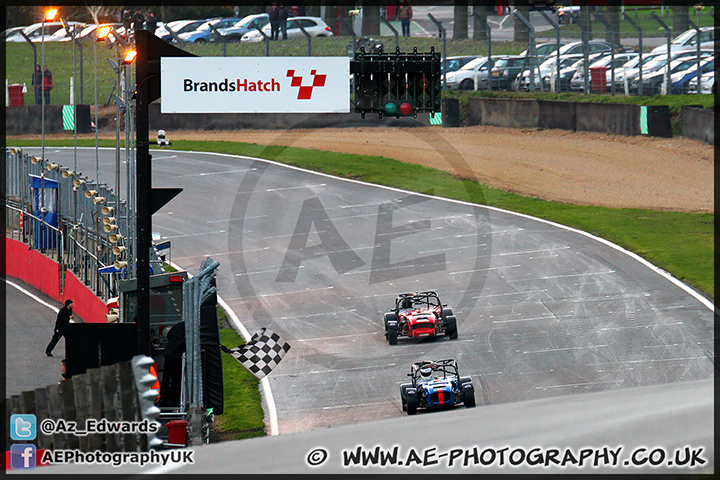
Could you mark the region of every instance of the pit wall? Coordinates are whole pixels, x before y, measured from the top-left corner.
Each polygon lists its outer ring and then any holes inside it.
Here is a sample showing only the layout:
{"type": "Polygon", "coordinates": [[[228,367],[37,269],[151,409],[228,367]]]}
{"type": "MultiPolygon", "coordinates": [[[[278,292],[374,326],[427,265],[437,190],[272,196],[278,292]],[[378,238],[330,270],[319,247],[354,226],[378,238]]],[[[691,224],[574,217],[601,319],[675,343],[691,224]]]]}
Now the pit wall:
{"type": "Polygon", "coordinates": [[[69,270],[66,270],[65,285],[64,293],[60,292],[60,266],[55,262],[35,249],[29,249],[28,245],[13,239],[5,238],[5,270],[7,278],[15,278],[39,290],[58,302],[58,308],[64,303],[65,299],[72,299],[74,303],[73,309],[76,321],[80,320],[89,323],[106,323],[106,305],[69,270]]]}

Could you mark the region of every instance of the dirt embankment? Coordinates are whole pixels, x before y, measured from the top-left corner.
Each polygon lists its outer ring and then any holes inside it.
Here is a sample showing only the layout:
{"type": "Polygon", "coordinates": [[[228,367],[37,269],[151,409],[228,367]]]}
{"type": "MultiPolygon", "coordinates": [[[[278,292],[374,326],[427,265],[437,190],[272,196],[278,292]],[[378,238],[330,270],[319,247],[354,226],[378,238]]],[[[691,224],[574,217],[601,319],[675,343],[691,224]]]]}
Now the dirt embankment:
{"type": "MultiPolygon", "coordinates": [[[[714,212],[714,147],[698,141],[682,138],[627,137],[586,132],[572,132],[560,130],[529,130],[482,126],[459,128],[422,127],[414,128],[333,128],[274,131],[260,130],[222,131],[166,131],[169,140],[224,140],[263,144],[273,144],[347,153],[382,156],[441,169],[465,177],[472,177],[491,186],[540,198],[580,204],[696,212],[714,212]]],[[[114,131],[101,133],[102,138],[114,138],[114,131]]],[[[67,134],[52,137],[67,138],[67,134]]]]}

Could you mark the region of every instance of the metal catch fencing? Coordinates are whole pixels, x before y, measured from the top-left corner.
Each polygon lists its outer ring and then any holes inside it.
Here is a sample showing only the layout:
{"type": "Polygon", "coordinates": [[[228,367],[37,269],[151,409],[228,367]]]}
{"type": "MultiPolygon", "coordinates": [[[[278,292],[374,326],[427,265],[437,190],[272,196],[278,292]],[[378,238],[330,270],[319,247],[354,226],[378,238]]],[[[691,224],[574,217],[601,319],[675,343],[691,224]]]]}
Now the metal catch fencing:
{"type": "Polygon", "coordinates": [[[5,197],[6,219],[6,237],[21,241],[33,249],[39,250],[60,265],[61,277],[61,289],[64,289],[65,271],[70,271],[101,299],[106,300],[117,295],[119,281],[127,276],[127,267],[133,257],[133,246],[128,233],[128,225],[132,220],[126,204],[105,184],[95,182],[44,158],[23,153],[21,148],[9,147],[6,151],[6,184],[5,197]]]}

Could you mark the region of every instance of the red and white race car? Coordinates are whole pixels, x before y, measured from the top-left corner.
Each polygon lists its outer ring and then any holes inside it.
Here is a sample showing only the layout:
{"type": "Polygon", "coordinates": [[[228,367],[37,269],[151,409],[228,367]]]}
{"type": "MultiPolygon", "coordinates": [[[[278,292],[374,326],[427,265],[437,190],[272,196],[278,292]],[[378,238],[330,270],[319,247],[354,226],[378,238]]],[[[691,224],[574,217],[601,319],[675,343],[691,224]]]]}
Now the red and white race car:
{"type": "Polygon", "coordinates": [[[390,345],[395,345],[399,336],[405,336],[413,338],[430,337],[446,334],[451,339],[458,339],[457,322],[451,308],[442,304],[436,292],[428,291],[424,292],[399,294],[395,301],[395,309],[384,314],[385,335],[390,345]]]}

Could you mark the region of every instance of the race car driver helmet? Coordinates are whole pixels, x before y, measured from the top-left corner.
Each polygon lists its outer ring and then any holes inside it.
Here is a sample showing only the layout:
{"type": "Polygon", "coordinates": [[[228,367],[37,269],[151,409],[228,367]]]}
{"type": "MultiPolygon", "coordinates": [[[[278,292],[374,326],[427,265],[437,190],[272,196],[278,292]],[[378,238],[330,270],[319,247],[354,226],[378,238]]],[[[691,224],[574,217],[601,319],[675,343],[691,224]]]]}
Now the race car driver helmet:
{"type": "Polygon", "coordinates": [[[430,379],[432,374],[432,368],[428,367],[424,367],[420,369],[420,372],[421,376],[425,379],[430,379]]]}
{"type": "Polygon", "coordinates": [[[412,299],[408,298],[405,298],[401,300],[400,309],[412,308],[412,299]]]}

